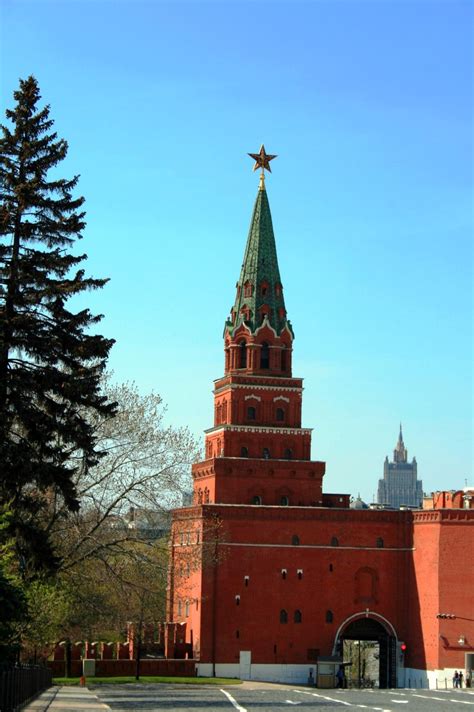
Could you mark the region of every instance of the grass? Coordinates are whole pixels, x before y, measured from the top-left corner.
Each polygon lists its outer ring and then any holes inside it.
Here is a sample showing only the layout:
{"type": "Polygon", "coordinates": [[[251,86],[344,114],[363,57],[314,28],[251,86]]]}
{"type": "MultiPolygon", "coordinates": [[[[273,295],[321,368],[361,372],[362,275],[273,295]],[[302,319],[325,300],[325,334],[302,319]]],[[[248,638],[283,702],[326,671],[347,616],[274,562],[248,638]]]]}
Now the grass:
{"type": "MultiPolygon", "coordinates": [[[[112,684],[110,685],[135,683],[144,684],[153,684],[160,683],[173,684],[218,685],[241,684],[241,679],[232,678],[179,677],[151,676],[143,676],[137,681],[134,676],[125,676],[121,677],[86,677],[86,686],[93,685],[112,684]]],[[[69,678],[61,677],[54,677],[53,684],[57,685],[78,686],[80,682],[80,677],[69,678]]]]}

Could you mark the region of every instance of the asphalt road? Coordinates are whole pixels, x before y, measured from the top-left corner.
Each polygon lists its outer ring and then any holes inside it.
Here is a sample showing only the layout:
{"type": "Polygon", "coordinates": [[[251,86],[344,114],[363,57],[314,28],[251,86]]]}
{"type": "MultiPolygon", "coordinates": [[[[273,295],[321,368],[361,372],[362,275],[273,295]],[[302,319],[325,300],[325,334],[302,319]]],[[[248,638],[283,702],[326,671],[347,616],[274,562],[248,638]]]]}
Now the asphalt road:
{"type": "Polygon", "coordinates": [[[275,685],[246,682],[240,685],[218,687],[158,685],[100,686],[93,690],[100,700],[114,710],[125,712],[144,710],[151,712],[179,712],[184,711],[235,712],[270,712],[295,708],[322,712],[354,708],[380,712],[422,712],[467,711],[474,708],[474,691],[460,690],[437,691],[422,690],[323,690],[285,685],[275,685]]]}

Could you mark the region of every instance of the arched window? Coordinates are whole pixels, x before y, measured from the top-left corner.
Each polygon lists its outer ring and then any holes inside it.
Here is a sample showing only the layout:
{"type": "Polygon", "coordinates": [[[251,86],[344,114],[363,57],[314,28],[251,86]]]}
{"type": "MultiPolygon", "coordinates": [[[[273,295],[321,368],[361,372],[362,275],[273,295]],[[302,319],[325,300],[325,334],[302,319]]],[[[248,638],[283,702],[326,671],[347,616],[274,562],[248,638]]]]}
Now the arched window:
{"type": "Polygon", "coordinates": [[[276,413],[276,420],[279,422],[283,422],[285,419],[285,412],[283,408],[277,408],[276,413]]]}
{"type": "Polygon", "coordinates": [[[248,448],[244,446],[242,446],[241,449],[241,457],[248,457],[248,448]]]}
{"type": "Polygon", "coordinates": [[[301,623],[302,621],[302,614],[300,610],[295,610],[294,615],[294,622],[297,623],[301,623]]]}
{"type": "Polygon", "coordinates": [[[292,538],[292,545],[297,546],[300,544],[300,540],[298,536],[297,535],[293,535],[292,538]]]}
{"type": "Polygon", "coordinates": [[[255,505],[260,505],[262,504],[262,500],[261,496],[256,495],[252,497],[252,504],[255,505]]]}
{"type": "Polygon", "coordinates": [[[224,401],[222,405],[222,422],[226,422],[227,420],[227,401],[224,401]]]}
{"type": "Polygon", "coordinates": [[[269,345],[265,342],[264,342],[261,347],[260,364],[260,368],[263,369],[268,369],[270,365],[269,362],[269,345]]]}
{"type": "Polygon", "coordinates": [[[246,368],[247,366],[247,350],[246,343],[243,339],[239,345],[239,368],[246,368]]]}
{"type": "Polygon", "coordinates": [[[284,452],[284,459],[286,459],[291,460],[293,456],[292,450],[290,448],[286,448],[284,452]]]}
{"type": "Polygon", "coordinates": [[[326,623],[333,623],[333,613],[331,610],[327,610],[326,613],[326,623]]]}
{"type": "Polygon", "coordinates": [[[203,500],[203,496],[202,489],[199,489],[198,492],[198,504],[202,504],[203,500]]]}
{"type": "Polygon", "coordinates": [[[256,408],[253,406],[249,406],[247,409],[247,419],[250,420],[255,420],[256,418],[256,408]]]}
{"type": "Polygon", "coordinates": [[[287,352],[285,346],[281,351],[281,370],[285,372],[286,372],[287,368],[287,352]]]}
{"type": "Polygon", "coordinates": [[[335,547],[339,546],[339,542],[337,537],[332,537],[331,540],[331,546],[335,547]]]}
{"type": "Polygon", "coordinates": [[[282,623],[284,624],[288,623],[288,615],[286,610],[282,609],[280,612],[280,623],[282,623]]]}
{"type": "Polygon", "coordinates": [[[377,547],[379,548],[383,548],[384,546],[384,541],[382,537],[378,537],[376,543],[377,547]]]}
{"type": "Polygon", "coordinates": [[[244,286],[244,297],[251,297],[252,295],[252,284],[248,281],[247,281],[244,286]]]}
{"type": "Polygon", "coordinates": [[[270,452],[268,448],[264,448],[263,451],[263,458],[266,459],[270,459],[270,452]]]}
{"type": "Polygon", "coordinates": [[[283,506],[288,506],[289,504],[289,500],[288,496],[284,496],[286,495],[280,497],[280,505],[283,506]]]}

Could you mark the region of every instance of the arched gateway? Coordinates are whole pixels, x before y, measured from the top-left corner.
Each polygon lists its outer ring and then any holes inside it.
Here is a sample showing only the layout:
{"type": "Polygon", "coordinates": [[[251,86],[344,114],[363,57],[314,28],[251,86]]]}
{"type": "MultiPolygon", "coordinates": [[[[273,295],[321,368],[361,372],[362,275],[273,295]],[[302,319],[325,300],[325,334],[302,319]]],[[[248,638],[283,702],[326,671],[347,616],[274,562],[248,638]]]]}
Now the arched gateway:
{"type": "Polygon", "coordinates": [[[345,664],[346,679],[351,686],[361,687],[374,684],[381,688],[392,688],[397,686],[397,634],[392,624],[381,615],[373,612],[366,611],[354,615],[345,620],[340,626],[336,634],[333,652],[342,656],[345,664]]]}

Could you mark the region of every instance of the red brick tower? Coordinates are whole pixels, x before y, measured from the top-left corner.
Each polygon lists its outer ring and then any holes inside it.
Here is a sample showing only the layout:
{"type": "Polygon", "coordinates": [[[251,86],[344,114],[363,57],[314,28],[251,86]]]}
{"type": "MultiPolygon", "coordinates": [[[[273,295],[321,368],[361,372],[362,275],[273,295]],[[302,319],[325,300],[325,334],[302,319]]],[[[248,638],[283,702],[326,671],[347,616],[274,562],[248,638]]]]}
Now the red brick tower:
{"type": "MultiPolygon", "coordinates": [[[[225,374],[215,382],[215,423],[206,433],[206,459],[193,467],[194,505],[173,512],[168,599],[169,656],[191,654],[199,661],[199,674],[295,682],[307,681],[308,669],[324,683],[324,670],[341,661],[351,642],[369,641],[377,646],[379,687],[437,685],[439,679],[450,679],[450,668],[474,666],[474,625],[472,614],[473,566],[461,566],[452,551],[464,551],[468,562],[472,558],[474,509],[417,512],[398,510],[349,508],[349,495],[321,493],[325,463],[310,460],[311,430],[301,428],[302,380],[292,376],[293,329],[287,318],[267,194],[262,175],[252,218],[234,305],[224,328],[225,374]]],[[[262,148],[256,164],[267,169],[270,158],[262,148]]]]}
{"type": "Polygon", "coordinates": [[[259,189],[254,208],[234,305],[224,328],[225,374],[215,382],[214,426],[207,431],[205,444],[206,460],[193,467],[195,503],[269,504],[274,505],[322,505],[322,479],[326,468],[323,462],[310,462],[311,430],[301,427],[302,394],[302,379],[292,377],[292,346],[294,334],[286,313],[269,204],[262,172],[259,189]]]}

